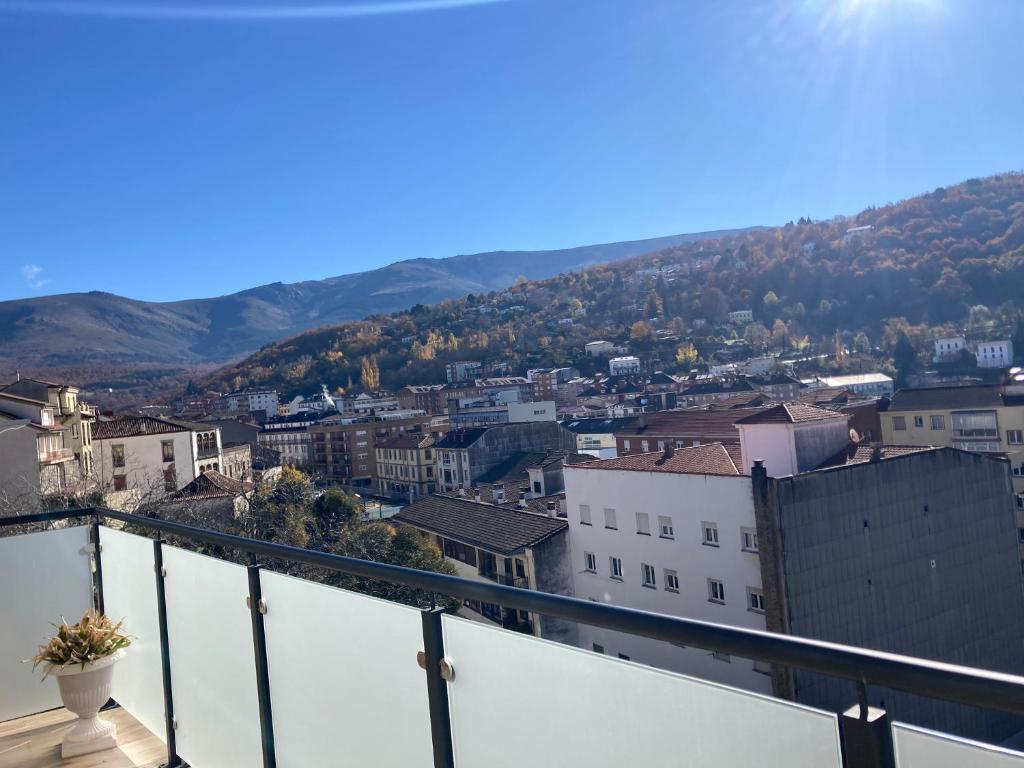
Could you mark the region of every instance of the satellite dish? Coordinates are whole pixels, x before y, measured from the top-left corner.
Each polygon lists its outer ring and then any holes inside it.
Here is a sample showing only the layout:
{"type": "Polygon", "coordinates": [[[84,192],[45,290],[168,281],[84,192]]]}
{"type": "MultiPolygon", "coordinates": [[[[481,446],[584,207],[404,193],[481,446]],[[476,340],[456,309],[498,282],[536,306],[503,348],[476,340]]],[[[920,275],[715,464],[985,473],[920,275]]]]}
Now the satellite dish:
{"type": "Polygon", "coordinates": [[[849,435],[851,442],[856,443],[860,443],[861,439],[858,433],[855,429],[851,428],[849,431],[849,435]]]}

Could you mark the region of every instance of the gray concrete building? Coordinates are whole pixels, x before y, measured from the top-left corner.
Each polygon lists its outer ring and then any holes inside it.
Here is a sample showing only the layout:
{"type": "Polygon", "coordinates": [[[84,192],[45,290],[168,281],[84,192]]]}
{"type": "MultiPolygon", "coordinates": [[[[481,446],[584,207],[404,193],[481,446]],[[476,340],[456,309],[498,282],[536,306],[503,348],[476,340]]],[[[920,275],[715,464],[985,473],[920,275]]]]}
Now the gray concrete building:
{"type": "MultiPolygon", "coordinates": [[[[772,631],[1017,674],[1024,673],[1024,597],[1010,467],[1006,459],[951,449],[859,446],[834,466],[787,477],[774,478],[756,461],[752,475],[767,628],[772,631]]],[[[992,742],[1007,738],[1023,727],[1019,718],[868,687],[870,704],[886,709],[893,719],[992,742]]],[[[773,687],[776,694],[827,710],[841,711],[857,699],[853,683],[810,673],[774,669],[773,687]]]]}

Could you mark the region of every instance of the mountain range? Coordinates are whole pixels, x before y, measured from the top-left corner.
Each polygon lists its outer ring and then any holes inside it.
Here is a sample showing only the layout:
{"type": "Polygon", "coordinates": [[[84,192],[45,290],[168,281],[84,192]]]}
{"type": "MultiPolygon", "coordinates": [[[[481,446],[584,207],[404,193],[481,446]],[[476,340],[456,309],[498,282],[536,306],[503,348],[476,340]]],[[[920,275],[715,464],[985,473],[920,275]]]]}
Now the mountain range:
{"type": "Polygon", "coordinates": [[[539,279],[674,246],[738,234],[746,229],[697,233],[545,251],[498,251],[436,259],[418,258],[401,261],[381,268],[319,280],[286,284],[277,282],[219,297],[156,303],[136,300],[100,291],[47,296],[0,302],[0,369],[66,369],[81,365],[153,365],[180,367],[225,362],[272,342],[313,328],[501,288],[509,286],[519,278],[539,279]]]}

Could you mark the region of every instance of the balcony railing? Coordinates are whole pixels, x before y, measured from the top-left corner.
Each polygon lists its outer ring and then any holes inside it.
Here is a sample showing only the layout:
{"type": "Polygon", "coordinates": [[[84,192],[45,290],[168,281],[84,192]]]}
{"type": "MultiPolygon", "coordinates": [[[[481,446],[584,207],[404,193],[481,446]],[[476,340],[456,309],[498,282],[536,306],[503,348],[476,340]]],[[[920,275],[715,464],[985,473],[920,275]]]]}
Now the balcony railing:
{"type": "Polygon", "coordinates": [[[56,449],[42,450],[38,452],[38,459],[40,463],[55,463],[69,460],[75,458],[72,449],[66,448],[58,448],[56,449]]]}
{"type": "Polygon", "coordinates": [[[1007,766],[1021,764],[1024,755],[897,723],[867,704],[870,685],[1024,716],[1024,677],[947,664],[784,635],[707,623],[286,546],[104,509],[84,509],[0,519],[0,527],[81,519],[89,524],[0,538],[0,583],[19,587],[0,591],[0,721],[59,707],[55,685],[40,685],[30,667],[10,660],[30,657],[56,617],[78,615],[92,605],[124,620],[134,642],[114,675],[113,699],[167,744],[167,766],[305,766],[337,764],[340,743],[347,764],[372,766],[521,766],[522,749],[495,750],[494,744],[520,743],[539,757],[535,765],[590,766],[623,764],[811,768],[842,766],[1007,766]],[[416,609],[265,570],[255,558],[286,561],[697,648],[807,670],[851,681],[859,704],[838,715],[445,615],[441,609],[416,609]],[[164,536],[247,554],[253,562],[247,567],[169,545],[164,536]],[[107,521],[156,534],[156,540],[103,524],[107,521]]]}
{"type": "Polygon", "coordinates": [[[219,449],[216,447],[209,447],[207,448],[200,448],[197,452],[197,459],[216,458],[219,454],[219,449]]]}

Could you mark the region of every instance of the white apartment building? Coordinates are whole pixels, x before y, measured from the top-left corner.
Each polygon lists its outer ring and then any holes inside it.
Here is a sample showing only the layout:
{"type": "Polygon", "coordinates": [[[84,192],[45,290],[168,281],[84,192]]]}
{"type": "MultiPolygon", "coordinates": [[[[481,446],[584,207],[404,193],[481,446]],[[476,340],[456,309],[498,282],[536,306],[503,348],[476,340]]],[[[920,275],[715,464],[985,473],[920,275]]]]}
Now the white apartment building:
{"type": "Polygon", "coordinates": [[[935,339],[933,362],[937,363],[951,360],[955,358],[959,353],[967,348],[967,343],[965,337],[961,336],[935,339]]]}
{"type": "Polygon", "coordinates": [[[159,498],[182,488],[207,469],[220,470],[222,465],[219,427],[147,417],[129,416],[97,422],[94,427],[94,460],[97,478],[102,490],[108,493],[108,502],[115,506],[124,507],[159,498]]]}
{"type": "Polygon", "coordinates": [[[613,354],[616,348],[612,342],[604,340],[595,340],[585,344],[585,353],[589,356],[595,357],[600,356],[613,354]]]}
{"type": "MultiPolygon", "coordinates": [[[[717,443],[704,446],[563,466],[575,595],[579,598],[694,619],[760,630],[766,629],[752,485],[724,446],[717,443]]],[[[580,624],[580,647],[764,693],[771,693],[770,669],[759,663],[580,624]]]]}
{"type": "Polygon", "coordinates": [[[273,416],[278,413],[279,401],[277,390],[261,390],[253,389],[229,393],[220,397],[228,411],[244,413],[256,411],[265,411],[268,416],[273,416]]]}
{"type": "Polygon", "coordinates": [[[641,370],[641,362],[639,358],[635,356],[621,356],[609,360],[609,371],[611,376],[638,374],[641,370]]]}
{"type": "Polygon", "coordinates": [[[977,365],[984,368],[1005,368],[1013,365],[1014,353],[1012,341],[1008,340],[978,342],[976,351],[977,365]]]}
{"type": "Polygon", "coordinates": [[[736,310],[728,313],[728,323],[738,325],[751,323],[753,320],[753,315],[752,310],[736,310]]]}
{"type": "Polygon", "coordinates": [[[892,378],[880,372],[823,377],[812,379],[802,380],[801,382],[811,388],[824,387],[839,387],[866,396],[892,396],[894,392],[894,382],[892,378]]]}

